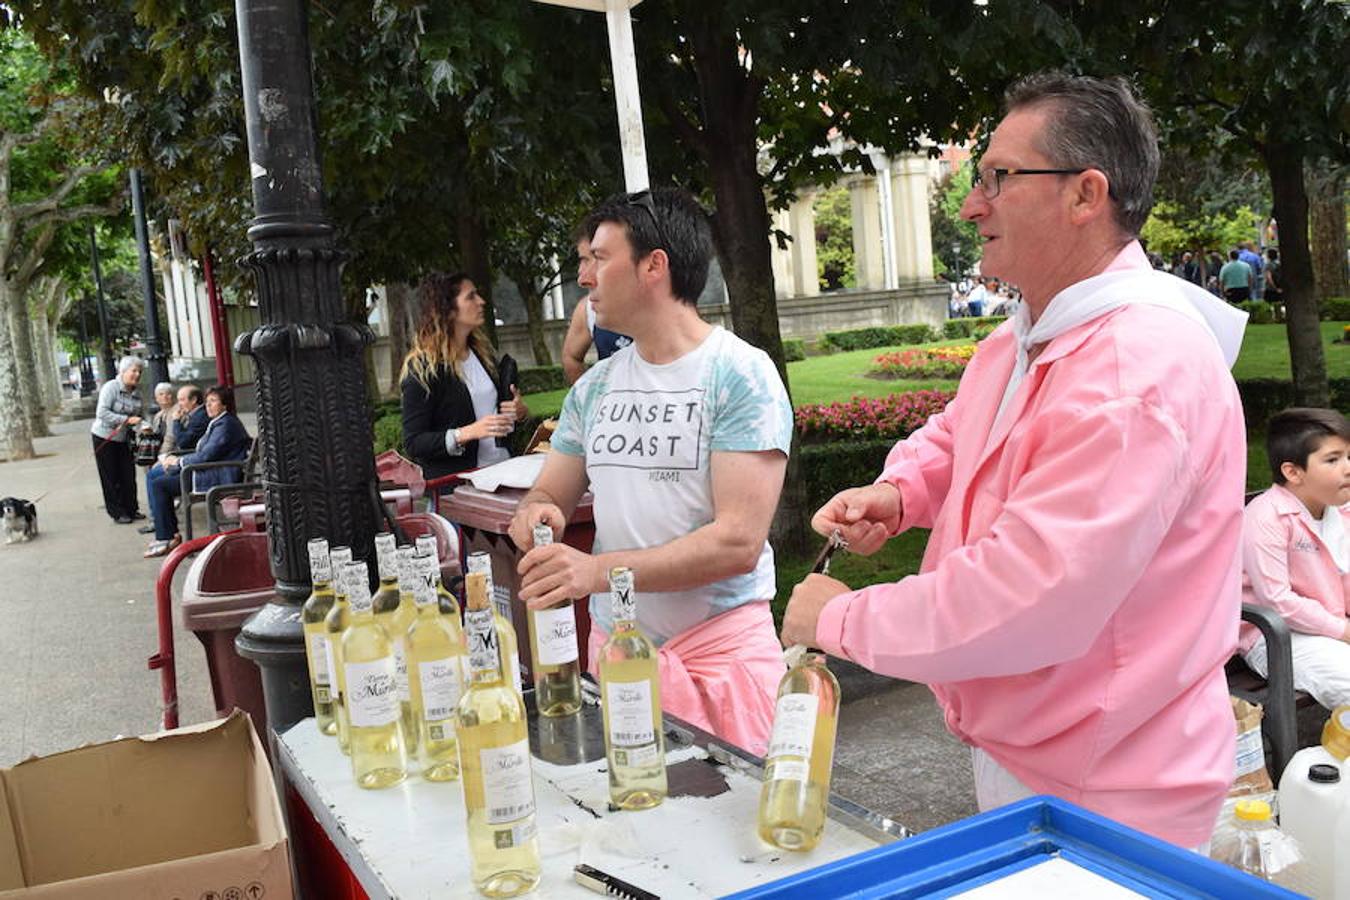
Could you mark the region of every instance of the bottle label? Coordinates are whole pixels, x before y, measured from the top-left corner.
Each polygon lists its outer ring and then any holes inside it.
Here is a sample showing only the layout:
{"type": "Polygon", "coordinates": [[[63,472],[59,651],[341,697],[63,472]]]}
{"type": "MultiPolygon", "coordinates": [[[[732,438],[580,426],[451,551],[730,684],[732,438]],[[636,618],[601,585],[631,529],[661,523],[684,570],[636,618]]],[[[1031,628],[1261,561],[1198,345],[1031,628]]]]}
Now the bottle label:
{"type": "Polygon", "coordinates": [[[327,670],[330,675],[329,689],[332,696],[337,696],[339,692],[338,690],[337,677],[340,673],[336,665],[334,655],[334,642],[331,638],[327,638],[324,643],[324,650],[327,670]]]}
{"type": "Polygon", "coordinates": [[[624,621],[636,621],[636,601],[630,577],[621,579],[612,579],[611,586],[612,615],[615,622],[624,621]]]}
{"type": "Polygon", "coordinates": [[[607,682],[605,700],[609,714],[608,718],[610,744],[615,747],[633,748],[655,743],[651,681],[645,680],[628,682],[607,682]]]}
{"type": "Polygon", "coordinates": [[[772,759],[782,756],[792,756],[810,759],[818,709],[818,699],[810,693],[789,693],[778,697],[773,727],[767,758],[772,759]]]}
{"type": "Polygon", "coordinates": [[[535,837],[537,831],[534,818],[532,816],[508,828],[494,830],[493,835],[494,849],[503,850],[521,846],[535,837]]]}
{"type": "Polygon", "coordinates": [[[561,665],[579,660],[575,614],[571,603],[567,603],[559,607],[533,611],[538,655],[536,662],[540,665],[561,665]]]}
{"type": "Polygon", "coordinates": [[[518,691],[523,691],[524,684],[520,661],[518,656],[513,656],[509,661],[505,668],[510,670],[510,679],[508,683],[513,686],[518,691]]]}
{"type": "Polygon", "coordinates": [[[499,748],[484,748],[479,751],[488,824],[501,824],[533,815],[535,808],[528,740],[524,739],[516,743],[499,748]]]}
{"type": "Polygon", "coordinates": [[[656,742],[654,741],[646,745],[635,747],[613,747],[613,754],[615,767],[624,767],[643,768],[655,765],[661,757],[656,742]]]}
{"type": "Polygon", "coordinates": [[[436,588],[436,581],[438,570],[437,563],[433,557],[426,556],[417,558],[415,562],[415,576],[412,583],[412,591],[416,605],[420,607],[436,604],[438,599],[436,588]]]}
{"type": "Polygon", "coordinates": [[[436,536],[432,534],[424,534],[418,536],[415,540],[414,546],[419,556],[431,556],[436,562],[436,567],[439,568],[438,545],[436,536]]]}
{"type": "Polygon", "coordinates": [[[1264,768],[1265,760],[1261,728],[1254,728],[1238,735],[1236,751],[1236,777],[1251,773],[1264,768]]]}
{"type": "Polygon", "coordinates": [[[508,589],[504,588],[500,588],[493,585],[491,593],[492,601],[497,611],[506,621],[510,622],[514,621],[511,610],[510,593],[508,589]]]}
{"type": "Polygon", "coordinates": [[[350,724],[355,727],[374,727],[387,725],[397,721],[400,715],[397,677],[394,658],[390,656],[367,663],[345,663],[345,673],[350,724]]]}
{"type": "Polygon", "coordinates": [[[1350,709],[1340,711],[1337,715],[1338,722],[1341,728],[1345,730],[1350,730],[1350,709]]]}
{"type": "Polygon", "coordinates": [[[332,567],[327,542],[322,539],[316,539],[309,542],[308,548],[312,583],[316,584],[332,582],[332,567]]]}
{"type": "Polygon", "coordinates": [[[458,657],[451,656],[441,659],[419,663],[419,674],[423,701],[424,717],[429,726],[454,718],[462,690],[462,676],[458,657]]]}
{"type": "Polygon", "coordinates": [[[315,686],[327,687],[330,683],[331,660],[326,634],[319,632],[308,633],[309,655],[315,686]]]}
{"type": "Polygon", "coordinates": [[[400,702],[410,702],[411,698],[405,644],[405,640],[401,638],[392,642],[394,656],[399,698],[400,702]]]}
{"type": "Polygon", "coordinates": [[[499,669],[501,662],[494,618],[491,610],[470,610],[465,613],[466,634],[470,667],[473,673],[499,669]]]}
{"type": "Polygon", "coordinates": [[[805,783],[809,780],[809,765],[805,760],[791,759],[770,760],[768,767],[768,781],[793,781],[805,783]]]}
{"type": "Polygon", "coordinates": [[[397,564],[397,548],[391,535],[389,541],[380,541],[377,536],[377,557],[378,575],[381,580],[396,580],[398,575],[397,564]]]}

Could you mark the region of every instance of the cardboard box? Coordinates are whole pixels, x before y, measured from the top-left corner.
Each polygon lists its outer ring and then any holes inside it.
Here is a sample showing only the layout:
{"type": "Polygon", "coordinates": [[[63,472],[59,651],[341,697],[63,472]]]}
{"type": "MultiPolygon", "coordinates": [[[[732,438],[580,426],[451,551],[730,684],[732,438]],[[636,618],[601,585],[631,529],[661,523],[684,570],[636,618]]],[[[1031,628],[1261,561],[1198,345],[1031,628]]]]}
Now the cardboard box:
{"type": "Polygon", "coordinates": [[[287,836],[269,764],[249,718],[237,710],[227,719],[139,738],[129,738],[27,760],[11,768],[0,768],[0,900],[143,898],[147,900],[290,900],[292,893],[287,836]]]}

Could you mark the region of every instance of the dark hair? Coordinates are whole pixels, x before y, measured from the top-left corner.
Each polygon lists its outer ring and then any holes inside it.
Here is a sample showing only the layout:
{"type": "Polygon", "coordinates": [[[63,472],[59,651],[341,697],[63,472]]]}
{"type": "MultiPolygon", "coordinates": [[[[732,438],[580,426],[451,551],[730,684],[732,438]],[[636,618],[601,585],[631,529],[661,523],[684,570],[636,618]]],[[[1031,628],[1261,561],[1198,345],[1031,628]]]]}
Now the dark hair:
{"type": "Polygon", "coordinates": [[[1043,72],[1026,77],[1013,84],[1004,95],[1007,113],[1023,107],[1044,105],[1049,115],[1045,129],[1040,139],[1041,149],[1055,167],[1097,169],[1106,174],[1111,198],[1115,201],[1115,220],[1122,230],[1136,238],[1154,205],[1153,189],[1161,161],[1154,116],[1125,78],[1117,77],[1102,79],[1059,72],[1043,72]]]}
{"type": "Polygon", "coordinates": [[[229,414],[236,414],[236,404],[234,391],[231,387],[217,384],[207,390],[206,395],[216,395],[229,414]]]}
{"type": "Polygon", "coordinates": [[[592,240],[598,227],[607,222],[624,224],[635,263],[658,249],[665,252],[669,260],[672,294],[684,303],[695,306],[706,284],[713,249],[711,231],[705,212],[687,191],[674,188],[661,188],[650,191],[651,207],[635,200],[643,194],[620,193],[609,197],[587,216],[583,225],[585,236],[592,240]]]}
{"type": "Polygon", "coordinates": [[[1274,247],[1270,247],[1266,249],[1266,255],[1268,259],[1273,260],[1277,260],[1279,255],[1278,249],[1274,247]]]}
{"type": "Polygon", "coordinates": [[[1301,469],[1306,469],[1308,460],[1326,437],[1338,436],[1350,442],[1350,421],[1338,411],[1321,408],[1288,408],[1277,413],[1267,422],[1266,447],[1273,478],[1278,485],[1287,482],[1281,468],[1288,461],[1301,469]]]}
{"type": "Polygon", "coordinates": [[[1240,252],[1236,249],[1230,250],[1228,255],[1230,260],[1238,260],[1240,257],[1240,252]]]}
{"type": "MultiPolygon", "coordinates": [[[[411,377],[429,391],[429,384],[438,368],[449,367],[458,379],[464,380],[462,361],[453,353],[452,343],[457,302],[465,282],[471,280],[467,273],[458,272],[450,274],[438,273],[427,276],[419,286],[420,312],[411,347],[403,362],[399,381],[411,377]]],[[[495,378],[496,372],[493,349],[485,333],[476,328],[467,338],[468,348],[477,356],[487,372],[495,378]]]]}
{"type": "Polygon", "coordinates": [[[194,401],[196,405],[201,406],[204,402],[204,395],[202,390],[198,385],[192,384],[186,385],[188,392],[188,397],[194,401]]]}

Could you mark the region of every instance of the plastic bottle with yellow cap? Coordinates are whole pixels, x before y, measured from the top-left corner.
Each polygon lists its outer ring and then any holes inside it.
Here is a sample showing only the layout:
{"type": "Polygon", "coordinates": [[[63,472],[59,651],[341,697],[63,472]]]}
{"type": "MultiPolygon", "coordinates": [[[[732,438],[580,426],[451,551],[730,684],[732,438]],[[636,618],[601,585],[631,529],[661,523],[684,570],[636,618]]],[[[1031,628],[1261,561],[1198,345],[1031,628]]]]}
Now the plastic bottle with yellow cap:
{"type": "Polygon", "coordinates": [[[1234,824],[1235,838],[1214,857],[1256,877],[1302,893],[1307,893],[1311,885],[1310,873],[1297,841],[1280,830],[1274,822],[1270,804],[1263,800],[1238,800],[1234,810],[1234,824]]]}

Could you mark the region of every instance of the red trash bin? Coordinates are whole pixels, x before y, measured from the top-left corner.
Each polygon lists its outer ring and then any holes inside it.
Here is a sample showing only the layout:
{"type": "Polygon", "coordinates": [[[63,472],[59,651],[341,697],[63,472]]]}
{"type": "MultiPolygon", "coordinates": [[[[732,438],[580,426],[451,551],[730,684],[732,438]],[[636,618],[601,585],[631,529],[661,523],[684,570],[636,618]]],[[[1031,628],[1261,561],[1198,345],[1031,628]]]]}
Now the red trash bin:
{"type": "Polygon", "coordinates": [[[181,602],[183,624],[196,635],[204,647],[217,714],[223,716],[236,706],[250,714],[259,733],[266,734],[267,721],[259,668],[255,664],[239,656],[235,648],[235,640],[245,620],[271,599],[275,592],[274,580],[270,571],[267,536],[259,532],[234,532],[221,535],[204,549],[189,570],[181,602]]]}

